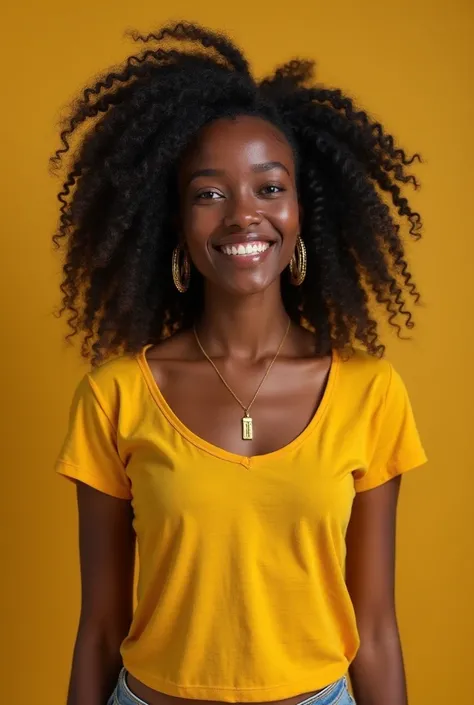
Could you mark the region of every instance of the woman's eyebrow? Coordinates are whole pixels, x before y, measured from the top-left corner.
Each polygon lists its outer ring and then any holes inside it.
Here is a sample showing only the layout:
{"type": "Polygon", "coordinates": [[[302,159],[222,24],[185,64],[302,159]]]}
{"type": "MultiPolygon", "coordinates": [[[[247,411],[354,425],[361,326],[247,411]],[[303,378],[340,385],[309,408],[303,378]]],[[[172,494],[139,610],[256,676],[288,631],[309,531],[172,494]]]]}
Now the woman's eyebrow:
{"type": "Polygon", "coordinates": [[[212,168],[205,168],[201,169],[195,171],[191,173],[187,181],[189,183],[196,178],[203,176],[224,176],[226,171],[212,168]]]}
{"type": "Polygon", "coordinates": [[[252,171],[257,172],[262,172],[267,171],[278,168],[284,170],[289,176],[290,173],[287,167],[282,163],[278,161],[269,161],[264,163],[256,164],[252,165],[252,171]]]}
{"type": "MultiPolygon", "coordinates": [[[[282,163],[278,161],[268,161],[268,162],[253,164],[251,168],[253,172],[263,172],[278,168],[284,170],[289,176],[290,173],[287,167],[282,163]]],[[[204,168],[192,172],[187,180],[188,184],[196,178],[204,176],[224,176],[226,171],[212,168],[204,168]]]]}

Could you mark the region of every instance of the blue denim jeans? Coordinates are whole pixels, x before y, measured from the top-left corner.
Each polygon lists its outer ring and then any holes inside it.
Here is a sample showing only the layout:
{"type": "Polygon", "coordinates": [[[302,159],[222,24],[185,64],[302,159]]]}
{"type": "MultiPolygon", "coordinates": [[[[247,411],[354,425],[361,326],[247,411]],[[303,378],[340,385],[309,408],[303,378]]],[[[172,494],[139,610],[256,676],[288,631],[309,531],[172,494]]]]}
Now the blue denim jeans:
{"type": "MultiPolygon", "coordinates": [[[[335,683],[330,685],[319,693],[314,696],[305,699],[301,701],[300,705],[355,705],[354,701],[348,691],[346,678],[345,677],[335,683]]],[[[126,675],[126,670],[122,669],[116,687],[107,704],[108,705],[150,705],[132,693],[127,684],[126,675]]]]}

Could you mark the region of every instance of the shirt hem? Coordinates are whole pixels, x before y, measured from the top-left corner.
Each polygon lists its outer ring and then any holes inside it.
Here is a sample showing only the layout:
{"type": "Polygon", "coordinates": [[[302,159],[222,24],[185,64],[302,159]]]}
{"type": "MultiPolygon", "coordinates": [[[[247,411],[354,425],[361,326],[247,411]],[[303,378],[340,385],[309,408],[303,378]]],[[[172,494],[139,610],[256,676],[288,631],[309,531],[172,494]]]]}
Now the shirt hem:
{"type": "Polygon", "coordinates": [[[119,499],[131,500],[132,496],[126,489],[117,486],[113,486],[94,475],[83,471],[82,469],[64,460],[57,460],[55,467],[56,473],[62,477],[73,482],[80,481],[99,491],[119,499]]]}
{"type": "Polygon", "coordinates": [[[324,669],[317,677],[313,674],[309,677],[293,682],[269,686],[231,687],[194,685],[186,686],[173,683],[152,675],[137,668],[125,659],[123,661],[125,669],[134,677],[146,686],[166,695],[194,700],[207,700],[234,703],[252,703],[269,702],[301,695],[322,689],[336,682],[346,675],[349,667],[348,662],[335,665],[324,669]]]}
{"type": "Polygon", "coordinates": [[[368,478],[366,481],[365,476],[359,480],[355,481],[354,485],[356,493],[364,492],[379,487],[397,477],[425,465],[428,461],[426,453],[422,452],[405,464],[394,468],[392,472],[387,472],[374,478],[368,478]]]}

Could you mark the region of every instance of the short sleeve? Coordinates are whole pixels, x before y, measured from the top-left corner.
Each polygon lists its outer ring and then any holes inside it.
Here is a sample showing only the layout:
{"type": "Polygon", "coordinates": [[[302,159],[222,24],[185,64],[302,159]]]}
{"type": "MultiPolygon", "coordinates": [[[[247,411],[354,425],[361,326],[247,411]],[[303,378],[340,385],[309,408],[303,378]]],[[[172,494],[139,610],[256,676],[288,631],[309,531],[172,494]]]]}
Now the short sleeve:
{"type": "Polygon", "coordinates": [[[367,445],[368,449],[367,467],[362,471],[356,473],[354,482],[356,493],[371,489],[381,485],[399,475],[425,463],[427,459],[417,428],[408,394],[405,385],[396,370],[390,364],[389,380],[383,403],[374,415],[370,431],[370,437],[367,445]]]}
{"type": "Polygon", "coordinates": [[[130,483],[117,449],[117,433],[106,410],[98,388],[89,373],[82,379],[75,392],[70,409],[68,430],[60,453],[55,466],[56,472],[72,481],[81,481],[100,491],[118,498],[131,499],[130,483]]]}

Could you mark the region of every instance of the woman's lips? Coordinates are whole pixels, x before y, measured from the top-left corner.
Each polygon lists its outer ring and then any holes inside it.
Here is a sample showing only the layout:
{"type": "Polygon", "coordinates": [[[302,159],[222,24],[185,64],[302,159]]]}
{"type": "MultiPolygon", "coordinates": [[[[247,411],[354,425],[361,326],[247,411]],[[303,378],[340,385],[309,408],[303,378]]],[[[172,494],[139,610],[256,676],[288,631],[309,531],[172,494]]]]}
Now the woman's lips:
{"type": "Polygon", "coordinates": [[[237,257],[256,254],[266,251],[271,245],[271,243],[267,241],[254,241],[249,243],[243,243],[224,245],[217,249],[224,254],[230,256],[237,256],[237,257]]]}
{"type": "Polygon", "coordinates": [[[254,241],[251,243],[241,243],[233,245],[225,245],[215,248],[220,260],[233,266],[245,268],[255,266],[261,264],[269,255],[274,249],[274,244],[267,241],[254,241]]]}

